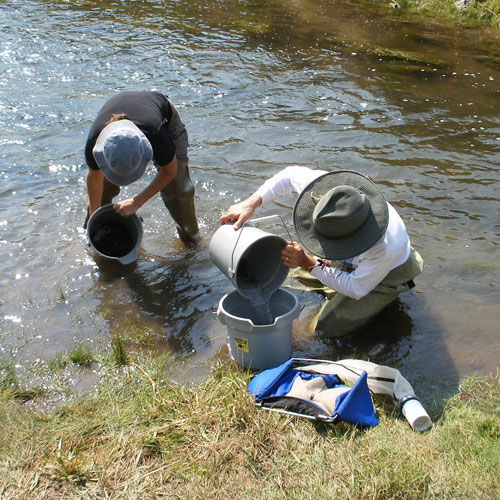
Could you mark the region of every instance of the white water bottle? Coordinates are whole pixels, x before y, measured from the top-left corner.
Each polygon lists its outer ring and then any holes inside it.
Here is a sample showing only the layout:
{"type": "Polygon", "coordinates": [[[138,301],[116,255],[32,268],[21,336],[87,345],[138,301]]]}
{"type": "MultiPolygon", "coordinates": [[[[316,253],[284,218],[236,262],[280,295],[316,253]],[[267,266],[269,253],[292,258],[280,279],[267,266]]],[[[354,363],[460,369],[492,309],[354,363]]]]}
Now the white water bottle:
{"type": "Polygon", "coordinates": [[[431,427],[432,423],[431,419],[422,405],[417,399],[413,398],[404,402],[402,406],[402,412],[405,417],[410,424],[412,428],[416,431],[422,432],[427,430],[431,427]]]}

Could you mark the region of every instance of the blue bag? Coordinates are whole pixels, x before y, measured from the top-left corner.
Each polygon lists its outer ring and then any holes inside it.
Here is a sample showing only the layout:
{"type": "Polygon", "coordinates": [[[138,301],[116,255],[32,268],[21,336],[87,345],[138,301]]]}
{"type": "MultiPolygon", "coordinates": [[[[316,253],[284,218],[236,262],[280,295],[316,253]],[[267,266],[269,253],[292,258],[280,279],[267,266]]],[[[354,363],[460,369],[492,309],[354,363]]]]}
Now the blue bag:
{"type": "Polygon", "coordinates": [[[362,426],[374,426],[379,425],[374,410],[370,392],[368,388],[366,371],[362,371],[353,386],[349,387],[338,375],[332,373],[331,365],[336,362],[293,358],[278,366],[262,371],[249,381],[248,390],[255,399],[256,405],[264,409],[297,416],[328,423],[336,423],[341,421],[362,426]],[[329,365],[329,369],[321,374],[321,364],[329,365]],[[308,365],[314,365],[314,372],[306,370],[308,365]]]}

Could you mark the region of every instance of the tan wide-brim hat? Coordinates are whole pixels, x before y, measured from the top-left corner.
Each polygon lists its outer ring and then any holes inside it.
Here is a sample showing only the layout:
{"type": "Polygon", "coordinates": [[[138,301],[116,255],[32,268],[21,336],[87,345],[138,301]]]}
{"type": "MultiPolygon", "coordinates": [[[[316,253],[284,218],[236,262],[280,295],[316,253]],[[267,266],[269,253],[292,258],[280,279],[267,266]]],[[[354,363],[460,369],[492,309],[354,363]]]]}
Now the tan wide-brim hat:
{"type": "Polygon", "coordinates": [[[348,170],[338,170],[319,177],[311,182],[299,195],[294,207],[293,219],[298,240],[306,250],[315,256],[331,260],[341,260],[356,256],[367,250],[381,238],[387,229],[389,214],[387,202],[379,188],[367,177],[357,172],[348,170]]]}

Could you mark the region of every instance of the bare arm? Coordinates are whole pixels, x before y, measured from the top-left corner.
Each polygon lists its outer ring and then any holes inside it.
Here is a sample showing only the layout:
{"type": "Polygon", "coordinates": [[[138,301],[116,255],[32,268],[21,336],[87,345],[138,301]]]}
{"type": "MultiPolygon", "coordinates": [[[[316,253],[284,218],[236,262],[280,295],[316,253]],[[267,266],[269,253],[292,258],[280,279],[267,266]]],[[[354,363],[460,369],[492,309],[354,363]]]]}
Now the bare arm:
{"type": "Polygon", "coordinates": [[[220,222],[222,225],[229,222],[234,222],[234,229],[236,230],[240,228],[244,222],[250,218],[258,207],[262,204],[262,200],[260,196],[256,195],[252,195],[245,200],[239,203],[229,207],[226,213],[220,217],[220,222]]]}
{"type": "Polygon", "coordinates": [[[96,170],[88,168],[86,179],[87,188],[89,203],[89,215],[96,211],[101,205],[103,190],[104,175],[101,170],[96,170]]]}
{"type": "Polygon", "coordinates": [[[175,156],[174,159],[167,165],[158,167],[158,172],[149,185],[141,192],[132,198],[121,201],[113,205],[114,210],[119,214],[123,216],[132,215],[148,201],[152,197],[170,183],[175,176],[177,171],[177,164],[175,156]]]}

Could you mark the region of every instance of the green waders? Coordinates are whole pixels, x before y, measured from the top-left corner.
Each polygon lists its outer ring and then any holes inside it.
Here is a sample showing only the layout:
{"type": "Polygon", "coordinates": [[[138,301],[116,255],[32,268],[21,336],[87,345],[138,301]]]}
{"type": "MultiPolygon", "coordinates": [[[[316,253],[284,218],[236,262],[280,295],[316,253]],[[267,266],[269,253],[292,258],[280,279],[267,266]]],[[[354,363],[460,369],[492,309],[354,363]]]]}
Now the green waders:
{"type": "Polygon", "coordinates": [[[164,203],[177,225],[177,229],[180,239],[185,243],[198,243],[200,240],[199,229],[195,213],[194,198],[194,188],[189,175],[188,158],[177,158],[177,172],[174,178],[161,192],[161,196],[164,203]]]}
{"type": "MultiPolygon", "coordinates": [[[[293,277],[300,282],[301,286],[288,285],[291,287],[315,291],[324,295],[327,299],[315,319],[316,324],[311,326],[312,331],[316,329],[326,336],[333,337],[339,337],[351,334],[363,327],[367,324],[402,292],[406,292],[413,287],[412,280],[423,271],[423,259],[412,247],[410,255],[406,262],[391,271],[387,275],[370,293],[358,300],[342,295],[327,287],[307,272],[300,269],[294,271],[293,277]]],[[[353,268],[344,270],[350,273],[353,268]]]]}

